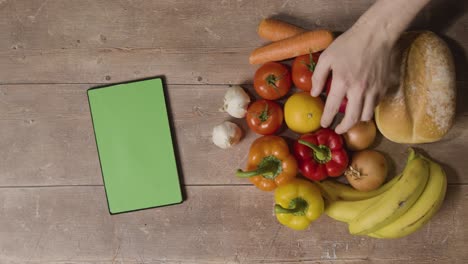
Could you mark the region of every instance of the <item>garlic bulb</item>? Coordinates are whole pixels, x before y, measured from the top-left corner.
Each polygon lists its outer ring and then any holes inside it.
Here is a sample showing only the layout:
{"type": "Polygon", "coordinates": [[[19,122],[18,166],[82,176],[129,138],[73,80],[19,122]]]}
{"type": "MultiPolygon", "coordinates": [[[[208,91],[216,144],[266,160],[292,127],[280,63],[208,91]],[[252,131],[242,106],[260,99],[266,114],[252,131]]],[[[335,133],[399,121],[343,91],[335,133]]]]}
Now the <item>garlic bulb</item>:
{"type": "Polygon", "coordinates": [[[212,140],[215,145],[223,149],[227,149],[236,144],[239,142],[242,136],[242,130],[235,124],[231,122],[227,121],[226,121],[221,124],[214,127],[213,129],[212,136],[212,140]]]}
{"type": "Polygon", "coordinates": [[[239,86],[234,86],[229,88],[226,93],[224,97],[224,104],[222,110],[226,112],[233,117],[238,118],[242,118],[246,116],[248,104],[250,103],[250,98],[243,88],[239,86]]]}

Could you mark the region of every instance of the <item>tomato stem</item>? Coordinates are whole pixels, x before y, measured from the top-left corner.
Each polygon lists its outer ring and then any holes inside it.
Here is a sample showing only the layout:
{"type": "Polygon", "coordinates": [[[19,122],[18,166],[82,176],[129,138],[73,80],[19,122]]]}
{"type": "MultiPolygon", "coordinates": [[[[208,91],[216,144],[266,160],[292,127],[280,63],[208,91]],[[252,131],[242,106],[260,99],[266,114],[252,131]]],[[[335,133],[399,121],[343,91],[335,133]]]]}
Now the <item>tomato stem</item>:
{"type": "Polygon", "coordinates": [[[262,123],[267,121],[270,115],[269,114],[268,104],[266,101],[264,110],[262,110],[262,111],[258,116],[258,117],[262,123]]]}
{"type": "Polygon", "coordinates": [[[313,56],[311,50],[309,53],[309,64],[307,65],[310,72],[314,72],[316,65],[316,64],[313,60],[313,56]]]}
{"type": "Polygon", "coordinates": [[[302,60],[301,62],[307,67],[310,72],[314,72],[315,68],[316,68],[316,64],[313,59],[312,51],[310,51],[309,54],[309,63],[305,62],[307,61],[302,60]]]}
{"type": "Polygon", "coordinates": [[[273,74],[271,74],[267,76],[266,80],[267,84],[273,87],[278,94],[280,94],[278,86],[277,87],[276,82],[280,80],[282,78],[278,78],[273,74]]]}

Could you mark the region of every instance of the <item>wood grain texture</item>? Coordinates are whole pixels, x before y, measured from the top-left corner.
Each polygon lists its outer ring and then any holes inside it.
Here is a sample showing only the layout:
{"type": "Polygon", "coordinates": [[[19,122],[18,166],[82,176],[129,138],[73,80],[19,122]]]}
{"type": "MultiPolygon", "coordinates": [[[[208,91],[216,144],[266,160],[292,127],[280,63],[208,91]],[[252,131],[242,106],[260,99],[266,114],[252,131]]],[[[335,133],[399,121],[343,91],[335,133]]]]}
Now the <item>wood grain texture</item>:
{"type": "MultiPolygon", "coordinates": [[[[109,1],[75,0],[65,2],[58,0],[25,0],[17,1],[5,0],[0,3],[0,27],[10,34],[0,40],[0,49],[8,50],[37,49],[78,49],[123,47],[144,48],[156,47],[175,48],[200,47],[251,47],[265,43],[256,36],[256,27],[262,18],[271,17],[279,18],[309,29],[328,28],[337,31],[346,31],[375,0],[335,0],[321,1],[297,0],[293,1],[275,0],[259,0],[255,1],[235,0],[221,0],[217,1],[203,0],[195,2],[163,0],[158,1],[130,0],[109,1]]],[[[423,28],[461,38],[465,30],[462,21],[467,21],[466,12],[467,4],[456,0],[433,0],[430,5],[421,12],[411,28],[418,29],[423,28]]]]}
{"type": "Polygon", "coordinates": [[[0,194],[0,215],[7,216],[0,218],[0,258],[4,264],[15,263],[291,263],[303,262],[308,263],[391,263],[409,261],[413,263],[466,263],[468,256],[465,247],[468,237],[468,186],[450,186],[444,206],[428,225],[417,233],[399,240],[379,240],[349,235],[345,224],[337,222],[323,216],[306,231],[302,232],[293,231],[279,224],[272,213],[273,197],[271,193],[262,192],[250,186],[187,187],[187,199],[183,204],[113,216],[108,214],[103,187],[2,188],[0,194]]]}
{"type": "MultiPolygon", "coordinates": [[[[277,17],[310,29],[327,28],[336,31],[343,31],[349,28],[354,22],[373,2],[369,0],[347,1],[338,0],[328,1],[266,1],[205,0],[193,2],[181,1],[65,1],[53,0],[47,1],[27,0],[17,1],[5,0],[0,3],[0,28],[7,33],[0,41],[0,83],[105,83],[165,74],[169,83],[180,84],[238,84],[250,80],[255,67],[248,64],[248,55],[253,49],[265,43],[255,33],[260,19],[267,17],[277,17]]],[[[446,38],[456,58],[457,66],[466,66],[466,51],[468,47],[468,39],[465,26],[468,21],[468,15],[462,12],[467,9],[454,1],[450,5],[442,0],[437,0],[433,6],[422,12],[414,27],[433,30],[446,38]],[[457,14],[443,19],[448,12],[457,14]]],[[[460,80],[468,81],[464,74],[459,73],[460,80]]]]}
{"type": "MultiPolygon", "coordinates": [[[[344,32],[372,4],[374,0],[202,0],[198,1],[166,0],[155,1],[135,0],[0,0],[0,150],[0,264],[29,264],[194,263],[325,263],[341,264],[374,263],[380,264],[395,263],[467,263],[468,187],[467,164],[468,147],[468,78],[466,74],[468,67],[468,2],[455,0],[433,0],[414,22],[411,28],[433,30],[445,39],[454,55],[457,72],[458,110],[456,125],[442,142],[416,146],[444,165],[450,184],[443,208],[423,230],[405,239],[385,241],[349,235],[345,226],[324,216],[304,232],[292,231],[278,224],[272,214],[273,194],[257,191],[247,180],[234,178],[233,171],[245,165],[249,145],[257,136],[248,130],[243,120],[232,119],[218,111],[228,84],[250,84],[256,67],[248,64],[249,52],[265,43],[256,34],[256,28],[261,18],[274,17],[310,29],[323,28],[344,32]],[[87,89],[98,84],[132,80],[165,74],[186,198],[185,202],[179,205],[112,216],[108,213],[86,95],[87,89]],[[211,143],[211,128],[225,120],[231,120],[241,125],[247,134],[240,144],[228,151],[219,149],[211,143]]],[[[394,144],[380,137],[377,148],[391,156],[393,171],[402,170],[408,146],[394,144]]],[[[295,138],[293,133],[283,133],[286,137],[295,138]]],[[[253,87],[246,85],[251,94],[253,87]]]]}
{"type": "Polygon", "coordinates": [[[251,47],[264,43],[256,36],[256,27],[262,18],[273,16],[289,17],[290,21],[302,24],[306,28],[324,27],[344,31],[374,2],[370,0],[351,0],[314,1],[302,0],[298,1],[264,0],[253,1],[221,0],[216,1],[204,0],[199,1],[167,0],[152,1],[136,0],[103,1],[81,0],[64,1],[56,0],[43,1],[33,0],[23,0],[21,1],[2,1],[0,8],[0,25],[11,34],[7,37],[0,40],[0,49],[78,49],[122,47],[143,48],[160,47],[181,49],[191,47],[251,47]]]}
{"type": "Polygon", "coordinates": [[[0,8],[0,27],[10,33],[8,37],[0,39],[0,83],[105,83],[165,74],[169,83],[240,83],[249,78],[255,68],[248,65],[248,56],[251,50],[263,43],[256,35],[256,28],[261,18],[274,15],[287,16],[294,14],[294,21],[310,28],[324,27],[345,30],[373,1],[363,0],[351,5],[351,1],[347,1],[345,6],[335,4],[339,1],[329,2],[316,6],[308,1],[201,1],[70,1],[2,1],[0,8]],[[303,18],[316,17],[305,22],[303,18]],[[242,14],[242,19],[234,19],[242,14]]]}
{"type": "MultiPolygon", "coordinates": [[[[102,185],[93,131],[86,94],[86,90],[94,85],[2,85],[0,89],[0,128],[1,147],[5,158],[0,159],[0,186],[86,185],[102,185]]],[[[175,128],[176,147],[182,167],[183,182],[188,185],[231,184],[251,184],[248,180],[235,178],[234,173],[237,168],[244,168],[250,143],[259,136],[248,130],[244,119],[234,119],[219,111],[223,101],[223,97],[228,85],[167,85],[173,124],[175,128]],[[225,120],[232,120],[243,128],[245,136],[241,143],[229,150],[218,149],[211,141],[212,128],[225,120]]],[[[414,146],[427,152],[431,157],[445,165],[450,183],[468,183],[468,165],[464,159],[468,154],[468,148],[464,148],[468,134],[468,113],[460,113],[450,133],[441,142],[414,146]]],[[[378,149],[387,154],[394,167],[393,173],[402,169],[407,156],[407,145],[396,144],[380,137],[376,144],[378,149]]],[[[294,133],[282,133],[291,140],[298,137],[294,133]]],[[[252,87],[246,85],[247,92],[254,94],[252,87]]]]}

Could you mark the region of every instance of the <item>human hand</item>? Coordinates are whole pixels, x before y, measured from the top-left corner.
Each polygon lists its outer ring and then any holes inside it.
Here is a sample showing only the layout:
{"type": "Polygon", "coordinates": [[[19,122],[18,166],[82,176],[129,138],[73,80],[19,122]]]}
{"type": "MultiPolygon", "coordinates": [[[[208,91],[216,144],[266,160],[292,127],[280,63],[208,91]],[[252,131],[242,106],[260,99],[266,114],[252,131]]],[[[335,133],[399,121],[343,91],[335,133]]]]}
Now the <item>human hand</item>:
{"type": "Polygon", "coordinates": [[[389,85],[390,72],[393,42],[383,34],[376,32],[365,26],[355,26],[341,35],[321,54],[312,78],[312,85],[311,96],[318,96],[322,91],[327,78],[332,71],[333,77],[330,91],[327,98],[323,115],[321,121],[322,127],[328,127],[332,122],[339,109],[341,103],[346,95],[348,101],[345,116],[340,124],[336,127],[335,131],[340,134],[344,133],[360,120],[366,121],[372,118],[375,107],[384,95],[389,85]]]}

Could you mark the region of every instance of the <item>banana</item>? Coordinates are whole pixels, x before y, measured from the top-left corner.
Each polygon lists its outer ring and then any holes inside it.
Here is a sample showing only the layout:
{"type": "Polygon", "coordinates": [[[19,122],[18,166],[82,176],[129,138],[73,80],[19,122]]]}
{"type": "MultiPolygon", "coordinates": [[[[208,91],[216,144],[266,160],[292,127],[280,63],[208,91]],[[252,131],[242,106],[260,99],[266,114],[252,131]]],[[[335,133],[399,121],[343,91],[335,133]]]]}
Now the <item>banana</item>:
{"type": "MultiPolygon", "coordinates": [[[[373,204],[378,202],[382,198],[382,194],[385,192],[401,179],[402,173],[392,179],[392,183],[389,182],[390,186],[379,192],[379,194],[375,194],[366,199],[358,200],[329,200],[325,209],[325,213],[330,217],[338,221],[349,223],[351,221],[355,218],[362,212],[373,204]]],[[[366,192],[362,192],[352,189],[354,191],[346,191],[347,197],[351,197],[355,198],[360,197],[365,197],[366,192]]],[[[340,185],[340,189],[351,188],[346,186],[342,187],[340,185]]],[[[384,186],[380,187],[383,188],[384,186]]]]}
{"type": "Polygon", "coordinates": [[[424,191],[412,207],[400,217],[394,221],[380,229],[368,235],[373,237],[384,238],[398,238],[406,236],[418,230],[427,223],[438,210],[443,202],[446,193],[447,181],[445,173],[441,166],[431,160],[424,158],[429,164],[430,175],[424,191]]]}
{"type": "Polygon", "coordinates": [[[329,202],[325,209],[325,213],[330,217],[338,221],[344,222],[348,223],[354,219],[363,211],[380,200],[383,196],[376,196],[368,199],[357,201],[349,201],[341,200],[333,201],[329,202]]]}
{"type": "Polygon", "coordinates": [[[374,197],[383,193],[391,188],[399,179],[401,175],[397,175],[399,176],[394,177],[389,181],[383,185],[379,188],[375,190],[367,192],[359,191],[355,189],[348,185],[339,182],[334,180],[327,180],[320,182],[316,182],[325,193],[327,199],[335,200],[356,201],[368,199],[374,197]]]}
{"type": "MultiPolygon", "coordinates": [[[[363,211],[354,219],[349,224],[349,232],[352,234],[369,234],[383,227],[392,222],[406,212],[417,200],[425,188],[429,175],[429,165],[427,161],[417,157],[408,162],[403,172],[400,180],[394,184],[392,188],[383,194],[381,199],[363,211]]],[[[411,148],[411,154],[413,151],[411,148]]]]}
{"type": "MultiPolygon", "coordinates": [[[[368,199],[379,195],[383,193],[392,188],[394,184],[400,180],[401,174],[394,177],[389,181],[377,189],[372,191],[366,192],[359,191],[355,189],[348,185],[333,180],[317,181],[317,185],[321,188],[322,192],[327,200],[331,202],[332,201],[340,200],[351,201],[355,201],[368,199]]],[[[416,157],[416,154],[414,150],[410,148],[408,157],[407,162],[408,163],[416,157]]]]}

